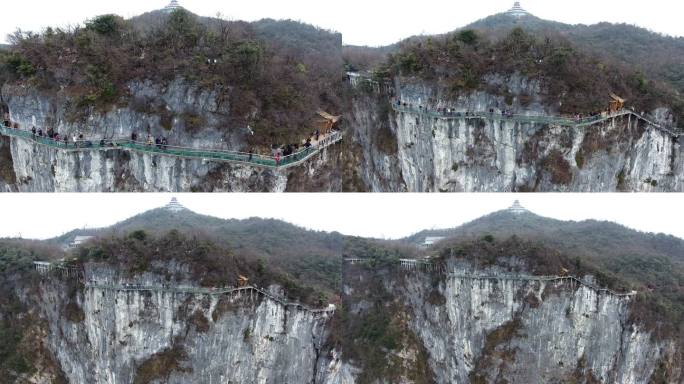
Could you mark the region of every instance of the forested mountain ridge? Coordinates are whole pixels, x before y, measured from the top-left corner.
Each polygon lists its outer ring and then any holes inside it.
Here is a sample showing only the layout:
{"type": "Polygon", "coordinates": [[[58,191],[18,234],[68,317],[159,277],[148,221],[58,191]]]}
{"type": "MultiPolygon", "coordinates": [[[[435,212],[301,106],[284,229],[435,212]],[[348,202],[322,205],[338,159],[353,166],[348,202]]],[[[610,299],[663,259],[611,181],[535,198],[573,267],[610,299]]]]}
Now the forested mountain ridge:
{"type": "MultiPolygon", "coordinates": [[[[71,103],[66,118],[77,122],[94,110],[105,111],[115,106],[129,105],[134,110],[163,115],[164,111],[155,109],[156,102],[131,99],[128,88],[132,82],[151,81],[158,85],[169,84],[179,78],[218,93],[219,102],[228,105],[223,130],[239,130],[250,124],[256,134],[250,138],[254,144],[271,145],[274,139],[298,142],[309,133],[312,118],[319,109],[336,111],[343,103],[339,97],[343,79],[341,49],[341,35],[308,25],[290,21],[263,20],[252,23],[201,17],[181,9],[170,13],[156,11],[127,20],[115,15],[102,15],[87,21],[85,25],[68,29],[48,27],[41,33],[18,32],[11,37],[11,46],[2,56],[2,79],[4,83],[29,85],[48,93],[59,93],[67,97],[71,103]]],[[[168,116],[163,118],[162,125],[171,130],[169,119],[182,118],[188,131],[201,129],[207,123],[206,116],[194,116],[189,111],[187,116],[168,116]]]]}
{"type": "Polygon", "coordinates": [[[106,228],[99,229],[73,230],[48,242],[64,245],[70,244],[76,236],[120,237],[136,231],[143,231],[160,237],[173,230],[186,234],[196,235],[230,251],[234,254],[252,260],[261,260],[270,264],[274,268],[289,273],[295,278],[304,277],[311,284],[329,293],[334,292],[338,288],[341,260],[339,256],[344,245],[344,236],[338,233],[330,233],[307,230],[279,220],[254,218],[244,220],[224,219],[198,214],[186,209],[179,212],[171,211],[165,208],[158,208],[140,214],[106,228]]]}

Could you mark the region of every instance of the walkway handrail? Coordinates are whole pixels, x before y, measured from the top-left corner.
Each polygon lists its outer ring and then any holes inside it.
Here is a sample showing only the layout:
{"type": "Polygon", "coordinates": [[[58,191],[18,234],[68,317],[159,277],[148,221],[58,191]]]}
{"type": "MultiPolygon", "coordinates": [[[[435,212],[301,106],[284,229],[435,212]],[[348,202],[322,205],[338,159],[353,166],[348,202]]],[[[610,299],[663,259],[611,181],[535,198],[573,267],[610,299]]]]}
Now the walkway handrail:
{"type": "Polygon", "coordinates": [[[617,292],[607,288],[602,288],[588,283],[574,276],[541,276],[519,275],[487,275],[465,274],[453,272],[448,272],[447,276],[458,278],[476,280],[502,280],[525,281],[551,282],[569,280],[579,283],[581,285],[598,292],[608,293],[615,296],[622,297],[631,297],[636,295],[638,291],[631,291],[627,293],[622,292],[617,292]]]}
{"type": "Polygon", "coordinates": [[[218,149],[204,149],[158,144],[148,144],[147,142],[135,141],[128,139],[113,139],[66,141],[56,140],[48,137],[35,135],[31,132],[10,127],[0,126],[0,133],[9,136],[31,140],[39,144],[63,150],[76,152],[85,151],[102,151],[118,149],[126,149],[139,152],[186,158],[197,158],[233,162],[273,169],[285,169],[296,166],[306,161],[326,148],[341,141],[343,137],[341,132],[335,131],[328,135],[323,137],[316,143],[294,154],[280,158],[260,154],[218,149]]]}
{"type": "Polygon", "coordinates": [[[336,310],[330,307],[326,308],[312,308],[300,303],[294,302],[290,302],[282,298],[280,298],[262,289],[254,286],[249,286],[233,288],[204,288],[200,287],[156,286],[150,286],[130,284],[104,284],[100,283],[86,282],[85,288],[120,291],[137,292],[143,291],[152,292],[164,292],[218,296],[228,295],[233,293],[246,292],[252,291],[262,295],[286,307],[294,307],[314,314],[321,313],[331,313],[336,310]]]}
{"type": "Polygon", "coordinates": [[[398,105],[397,102],[391,102],[392,108],[397,112],[418,114],[435,118],[451,120],[456,119],[476,119],[480,120],[484,119],[510,121],[536,123],[549,123],[563,126],[578,127],[588,126],[592,125],[621,116],[632,115],[654,127],[667,133],[672,136],[677,137],[682,135],[683,130],[675,127],[665,127],[660,124],[654,122],[630,109],[625,109],[618,112],[605,115],[599,115],[581,118],[572,118],[559,116],[507,114],[491,112],[446,112],[431,110],[424,108],[417,108],[412,106],[398,105]]]}

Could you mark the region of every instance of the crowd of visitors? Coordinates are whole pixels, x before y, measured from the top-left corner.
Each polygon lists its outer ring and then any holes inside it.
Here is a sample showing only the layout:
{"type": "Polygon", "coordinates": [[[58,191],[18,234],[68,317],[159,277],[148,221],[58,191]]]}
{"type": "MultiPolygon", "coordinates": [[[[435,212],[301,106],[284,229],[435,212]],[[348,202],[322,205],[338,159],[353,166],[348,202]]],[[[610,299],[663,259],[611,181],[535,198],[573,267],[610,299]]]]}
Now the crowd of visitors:
{"type": "MultiPolygon", "coordinates": [[[[442,116],[449,117],[463,117],[467,118],[471,117],[475,118],[486,117],[487,112],[458,111],[454,108],[441,108],[431,109],[425,106],[419,104],[417,105],[403,101],[397,98],[391,102],[397,107],[412,110],[416,110],[422,113],[436,113],[442,116]]],[[[592,121],[611,116],[611,111],[607,109],[600,112],[594,112],[587,115],[581,114],[577,114],[571,117],[566,117],[577,122],[592,121]]],[[[514,112],[508,109],[500,109],[490,108],[488,112],[490,116],[498,115],[499,114],[505,118],[511,118],[515,117],[514,112]]],[[[643,118],[644,114],[642,111],[641,115],[643,118]]]]}
{"type": "MultiPolygon", "coordinates": [[[[335,136],[333,131],[326,135],[318,129],[311,133],[310,137],[300,143],[295,143],[278,146],[273,144],[271,151],[271,158],[275,160],[277,166],[291,163],[307,157],[311,153],[311,149],[320,146],[326,146],[333,142],[335,136]]],[[[59,145],[63,144],[65,148],[91,148],[94,146],[93,142],[85,137],[83,133],[77,132],[71,135],[61,134],[53,128],[48,128],[45,132],[43,129],[32,126],[29,131],[31,136],[34,140],[49,140],[54,142],[59,145]]],[[[99,142],[99,147],[115,147],[120,145],[124,142],[130,141],[130,143],[165,151],[169,148],[169,139],[163,135],[155,136],[147,133],[143,138],[136,132],[132,132],[129,140],[110,140],[102,138],[99,142]]],[[[4,122],[4,126],[11,129],[22,130],[19,124],[11,121],[9,114],[5,114],[4,122]]],[[[250,149],[248,155],[248,161],[252,162],[255,156],[261,157],[254,149],[250,149]]]]}

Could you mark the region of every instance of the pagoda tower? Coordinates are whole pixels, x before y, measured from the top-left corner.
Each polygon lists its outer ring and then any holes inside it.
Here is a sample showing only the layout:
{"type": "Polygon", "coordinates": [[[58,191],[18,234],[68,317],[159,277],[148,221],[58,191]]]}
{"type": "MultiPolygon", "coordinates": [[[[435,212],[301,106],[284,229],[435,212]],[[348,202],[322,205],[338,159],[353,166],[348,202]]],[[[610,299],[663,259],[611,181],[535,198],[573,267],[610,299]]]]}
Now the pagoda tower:
{"type": "Polygon", "coordinates": [[[515,200],[515,201],[511,207],[507,210],[510,212],[517,215],[523,214],[528,212],[528,210],[523,207],[518,200],[515,200]]]}
{"type": "Polygon", "coordinates": [[[169,204],[168,204],[163,208],[174,213],[180,212],[186,210],[186,208],[179,203],[175,197],[174,197],[169,204]]]}
{"type": "Polygon", "coordinates": [[[507,15],[514,17],[519,18],[530,15],[529,12],[528,12],[521,7],[520,2],[516,1],[514,4],[513,8],[506,12],[507,15]]]}
{"type": "Polygon", "coordinates": [[[177,0],[171,0],[171,2],[162,10],[165,12],[170,13],[174,11],[179,9],[183,9],[183,8],[179,3],[177,0]]]}

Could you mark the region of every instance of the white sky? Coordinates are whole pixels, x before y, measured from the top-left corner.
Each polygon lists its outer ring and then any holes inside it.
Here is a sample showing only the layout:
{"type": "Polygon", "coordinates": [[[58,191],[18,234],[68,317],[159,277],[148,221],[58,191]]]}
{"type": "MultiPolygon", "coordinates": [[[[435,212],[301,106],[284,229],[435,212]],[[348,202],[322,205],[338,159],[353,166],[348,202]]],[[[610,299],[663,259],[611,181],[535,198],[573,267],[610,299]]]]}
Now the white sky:
{"type": "Polygon", "coordinates": [[[108,226],[144,211],[166,205],[174,195],[180,203],[196,212],[217,217],[239,219],[253,217],[276,218],[310,229],[340,232],[349,235],[384,238],[400,238],[425,229],[454,227],[494,211],[509,207],[517,197],[526,208],[540,215],[565,220],[595,219],[613,221],[641,231],[669,233],[684,239],[684,227],[681,222],[684,212],[684,206],[681,194],[528,194],[523,195],[503,194],[180,194],[0,194],[0,237],[51,238],[76,228],[108,226]]]}
{"type": "MultiPolygon", "coordinates": [[[[194,13],[205,16],[214,16],[220,12],[227,19],[254,21],[262,18],[289,19],[298,20],[343,33],[345,43],[360,45],[386,45],[416,34],[430,34],[448,32],[482,18],[511,8],[513,0],[426,0],[411,3],[401,0],[256,0],[241,1],[198,0],[180,0],[181,4],[194,13]]],[[[684,3],[680,0],[651,0],[647,2],[632,0],[522,0],[522,6],[537,17],[574,24],[591,24],[602,21],[630,23],[673,36],[684,36],[684,23],[680,22],[684,3]]],[[[80,23],[96,15],[114,13],[128,17],[164,7],[169,0],[23,0],[25,1],[3,1],[3,19],[0,25],[0,36],[4,37],[17,29],[38,31],[47,26],[61,26],[80,23]]]]}

